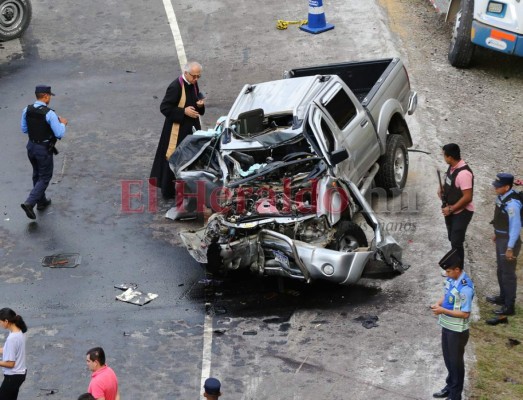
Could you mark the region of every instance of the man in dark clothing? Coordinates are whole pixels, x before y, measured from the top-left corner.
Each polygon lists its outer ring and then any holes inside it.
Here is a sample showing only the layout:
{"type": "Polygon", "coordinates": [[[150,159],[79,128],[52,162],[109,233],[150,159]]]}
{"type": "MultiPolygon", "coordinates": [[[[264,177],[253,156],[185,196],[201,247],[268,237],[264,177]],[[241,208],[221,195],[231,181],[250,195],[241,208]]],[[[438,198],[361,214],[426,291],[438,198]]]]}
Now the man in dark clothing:
{"type": "Polygon", "coordinates": [[[173,198],[175,194],[174,175],[169,166],[168,160],[182,140],[193,132],[193,128],[200,131],[201,127],[199,117],[205,113],[205,107],[202,93],[199,91],[198,80],[201,76],[202,66],[196,62],[186,64],[182,75],[170,84],[159,109],[166,118],[157,149],[150,176],[150,183],[154,186],[159,187],[164,198],[173,198]]]}
{"type": "Polygon", "coordinates": [[[514,178],[513,174],[503,173],[498,173],[492,184],[497,195],[494,217],[492,223],[494,226],[494,240],[496,247],[497,277],[500,290],[499,295],[495,296],[488,296],[486,301],[503,306],[499,309],[493,312],[499,316],[485,321],[491,325],[496,325],[500,323],[508,323],[507,315],[515,315],[515,304],[517,288],[517,278],[516,274],[517,258],[522,246],[520,235],[522,225],[521,214],[522,204],[521,199],[517,193],[513,190],[514,178]]]}
{"type": "Polygon", "coordinates": [[[443,190],[439,187],[438,194],[443,201],[442,212],[445,219],[449,240],[452,248],[457,250],[459,258],[464,261],[464,245],[466,230],[472,218],[475,209],[472,201],[473,195],[474,176],[470,168],[461,158],[460,149],[458,145],[453,142],[442,147],[444,158],[449,167],[445,175],[445,179],[443,190]]]}
{"type": "Polygon", "coordinates": [[[36,215],[33,209],[36,204],[37,209],[41,211],[51,204],[51,200],[47,198],[45,193],[53,174],[53,155],[58,153],[54,147],[57,139],[61,139],[66,132],[67,119],[60,117],[53,110],[48,107],[52,97],[51,87],[46,85],[39,85],[35,87],[36,102],[26,107],[23,111],[21,121],[21,129],[24,134],[27,134],[29,139],[26,147],[28,156],[33,168],[33,188],[26,200],[21,206],[29,219],[36,219],[36,215]]]}

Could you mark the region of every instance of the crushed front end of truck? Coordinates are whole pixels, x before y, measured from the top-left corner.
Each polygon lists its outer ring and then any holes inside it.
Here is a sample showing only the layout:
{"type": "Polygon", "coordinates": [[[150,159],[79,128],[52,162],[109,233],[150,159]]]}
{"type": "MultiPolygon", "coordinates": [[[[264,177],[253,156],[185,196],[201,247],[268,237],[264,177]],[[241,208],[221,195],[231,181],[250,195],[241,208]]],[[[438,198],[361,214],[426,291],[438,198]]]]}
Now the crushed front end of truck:
{"type": "MultiPolygon", "coordinates": [[[[409,267],[402,263],[402,249],[392,237],[382,230],[372,209],[356,185],[341,176],[336,176],[332,163],[319,156],[301,129],[292,129],[292,116],[278,115],[278,128],[274,127],[271,138],[258,138],[255,146],[253,140],[237,141],[226,149],[222,145],[226,131],[220,129],[215,136],[192,136],[185,140],[171,164],[178,179],[177,208],[170,213],[174,220],[203,212],[203,204],[214,211],[204,228],[180,233],[183,243],[195,260],[207,266],[209,271],[222,272],[247,269],[258,275],[274,275],[305,281],[324,280],[339,284],[351,284],[357,282],[361,277],[402,273],[409,267]],[[370,245],[362,228],[354,219],[361,213],[360,221],[371,228],[373,235],[370,245]],[[287,129],[282,128],[284,120],[288,121],[287,129]]],[[[332,159],[346,157],[346,151],[339,151],[332,155],[332,159]]]]}

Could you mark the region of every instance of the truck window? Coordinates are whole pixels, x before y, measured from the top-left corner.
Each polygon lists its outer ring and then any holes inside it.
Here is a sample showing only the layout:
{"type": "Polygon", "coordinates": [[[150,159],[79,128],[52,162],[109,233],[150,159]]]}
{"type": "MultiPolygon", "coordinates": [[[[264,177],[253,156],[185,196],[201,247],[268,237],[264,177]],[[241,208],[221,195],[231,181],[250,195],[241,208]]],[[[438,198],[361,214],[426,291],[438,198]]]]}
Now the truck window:
{"type": "Polygon", "coordinates": [[[339,90],[338,92],[325,106],[327,110],[330,114],[338,126],[340,130],[344,129],[355,116],[357,112],[355,106],[352,102],[347,94],[344,90],[339,90]]]}

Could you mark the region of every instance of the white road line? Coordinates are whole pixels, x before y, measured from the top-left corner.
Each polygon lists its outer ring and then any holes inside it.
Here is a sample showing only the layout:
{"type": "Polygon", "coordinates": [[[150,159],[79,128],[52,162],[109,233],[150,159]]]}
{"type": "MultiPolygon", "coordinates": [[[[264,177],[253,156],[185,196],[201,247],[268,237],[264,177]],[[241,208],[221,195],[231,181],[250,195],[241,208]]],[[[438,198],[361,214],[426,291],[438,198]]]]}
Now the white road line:
{"type": "MultiPolygon", "coordinates": [[[[206,379],[210,376],[211,366],[212,344],[212,336],[213,318],[206,313],[204,322],[203,339],[202,364],[201,382],[200,387],[198,390],[198,399],[200,399],[203,386],[206,379]]],[[[177,55],[180,65],[180,69],[183,70],[183,68],[187,63],[187,59],[181,35],[174,10],[172,5],[171,0],[163,0],[164,7],[166,12],[171,29],[175,45],[177,55]]]]}
{"type": "Polygon", "coordinates": [[[211,366],[212,344],[213,324],[213,320],[212,316],[206,314],[204,322],[203,343],[202,365],[202,369],[200,389],[200,394],[203,387],[206,379],[210,376],[211,366]]]}
{"type": "Polygon", "coordinates": [[[177,54],[180,64],[181,69],[183,70],[183,68],[187,62],[187,60],[184,48],[183,42],[179,28],[174,10],[172,5],[171,0],[163,0],[164,7],[166,12],[171,29],[175,44],[177,54]]]}

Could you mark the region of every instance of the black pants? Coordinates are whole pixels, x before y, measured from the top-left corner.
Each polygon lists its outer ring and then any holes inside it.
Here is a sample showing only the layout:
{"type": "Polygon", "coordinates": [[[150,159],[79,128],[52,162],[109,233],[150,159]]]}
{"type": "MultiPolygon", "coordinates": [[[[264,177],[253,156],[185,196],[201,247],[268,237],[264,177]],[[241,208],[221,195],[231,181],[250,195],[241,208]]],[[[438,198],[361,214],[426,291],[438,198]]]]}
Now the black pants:
{"type": "Polygon", "coordinates": [[[19,374],[15,375],[4,375],[4,379],[0,387],[0,400],[17,400],[19,389],[22,384],[25,380],[26,374],[19,374]]]}
{"type": "MultiPolygon", "coordinates": [[[[504,303],[505,307],[510,309],[514,308],[516,296],[517,284],[516,268],[517,260],[512,260],[510,261],[506,259],[505,255],[509,240],[508,235],[498,235],[496,237],[496,249],[497,271],[497,276],[500,289],[500,296],[504,303]]],[[[514,257],[517,257],[521,248],[521,241],[519,238],[513,250],[514,257]]]]}
{"type": "Polygon", "coordinates": [[[49,153],[47,144],[36,144],[30,141],[27,143],[27,154],[33,168],[32,180],[33,182],[33,188],[26,200],[27,203],[33,206],[45,202],[46,198],[46,190],[52,178],[54,165],[53,162],[53,154],[49,153]]]}
{"type": "Polygon", "coordinates": [[[448,237],[452,248],[457,250],[460,257],[464,263],[464,244],[466,232],[468,226],[473,216],[473,212],[466,209],[456,214],[452,214],[446,217],[445,218],[446,228],[447,226],[448,237]]]}
{"type": "Polygon", "coordinates": [[[458,332],[451,331],[445,328],[442,328],[442,348],[445,365],[448,371],[448,374],[446,380],[446,388],[450,391],[449,399],[454,400],[461,400],[462,391],[463,391],[465,371],[464,358],[465,347],[469,338],[469,331],[458,332]]]}

